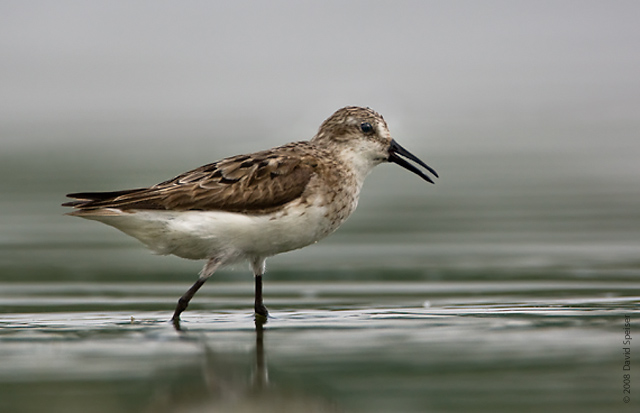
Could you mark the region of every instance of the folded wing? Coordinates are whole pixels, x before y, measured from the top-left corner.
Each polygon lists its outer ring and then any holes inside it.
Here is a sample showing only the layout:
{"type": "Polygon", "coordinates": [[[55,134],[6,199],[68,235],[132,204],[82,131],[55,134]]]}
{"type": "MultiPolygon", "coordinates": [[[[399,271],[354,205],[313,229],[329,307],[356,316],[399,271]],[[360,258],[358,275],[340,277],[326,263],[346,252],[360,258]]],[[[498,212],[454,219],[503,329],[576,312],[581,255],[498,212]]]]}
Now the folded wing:
{"type": "Polygon", "coordinates": [[[77,200],[62,205],[79,209],[73,215],[82,215],[102,209],[139,210],[173,210],[177,211],[194,210],[218,210],[231,212],[254,213],[266,212],[285,204],[301,196],[314,173],[318,164],[315,157],[307,153],[300,157],[300,144],[293,144],[274,151],[264,151],[249,155],[236,156],[203,166],[151,187],[113,192],[77,193],[66,195],[77,200]]]}

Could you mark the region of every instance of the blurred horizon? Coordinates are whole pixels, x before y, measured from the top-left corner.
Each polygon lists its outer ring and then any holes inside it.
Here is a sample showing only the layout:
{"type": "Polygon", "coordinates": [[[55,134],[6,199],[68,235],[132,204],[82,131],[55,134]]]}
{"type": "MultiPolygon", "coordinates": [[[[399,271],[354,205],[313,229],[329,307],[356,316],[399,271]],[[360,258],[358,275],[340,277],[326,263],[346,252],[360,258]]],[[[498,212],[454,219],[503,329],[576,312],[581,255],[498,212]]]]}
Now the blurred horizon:
{"type": "MultiPolygon", "coordinates": [[[[391,125],[406,124],[430,125],[432,135],[443,122],[477,122],[533,125],[536,121],[587,124],[596,116],[600,121],[637,126],[640,57],[635,48],[640,37],[635,17],[640,5],[632,1],[595,2],[549,1],[515,3],[506,1],[472,2],[403,1],[390,4],[378,1],[324,2],[320,4],[280,1],[266,5],[256,1],[225,3],[193,2],[185,6],[169,2],[22,2],[8,2],[0,4],[0,54],[4,63],[0,68],[3,85],[0,100],[0,118],[3,124],[66,123],[93,121],[108,124],[154,122],[206,122],[216,119],[263,123],[272,132],[294,131],[283,140],[304,138],[335,110],[346,105],[370,106],[386,116],[391,125]]],[[[459,142],[437,141],[457,148],[459,142]]]]}

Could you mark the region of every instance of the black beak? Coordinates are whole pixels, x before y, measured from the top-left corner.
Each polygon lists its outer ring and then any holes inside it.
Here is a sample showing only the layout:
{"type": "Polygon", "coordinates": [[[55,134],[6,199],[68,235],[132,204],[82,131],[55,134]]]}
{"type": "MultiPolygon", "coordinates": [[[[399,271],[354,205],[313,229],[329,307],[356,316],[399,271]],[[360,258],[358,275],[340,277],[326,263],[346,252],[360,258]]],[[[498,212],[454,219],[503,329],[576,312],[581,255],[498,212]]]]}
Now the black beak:
{"type": "Polygon", "coordinates": [[[435,170],[427,165],[417,157],[404,148],[394,140],[392,139],[390,144],[388,161],[395,163],[412,172],[418,175],[425,180],[431,183],[434,183],[432,179],[422,171],[415,166],[403,158],[406,158],[415,162],[419,165],[425,168],[436,177],[439,177],[435,170]]]}

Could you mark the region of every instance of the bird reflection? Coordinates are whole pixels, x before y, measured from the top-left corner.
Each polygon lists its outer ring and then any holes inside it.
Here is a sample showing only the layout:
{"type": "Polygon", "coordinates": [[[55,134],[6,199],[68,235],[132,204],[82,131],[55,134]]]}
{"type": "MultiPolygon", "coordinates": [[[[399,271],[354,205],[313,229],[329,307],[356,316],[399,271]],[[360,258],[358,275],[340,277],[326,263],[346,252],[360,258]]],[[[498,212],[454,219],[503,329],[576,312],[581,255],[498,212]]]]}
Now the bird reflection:
{"type": "MultiPolygon", "coordinates": [[[[200,374],[195,378],[193,366],[181,369],[190,373],[178,375],[168,389],[158,392],[155,399],[145,411],[154,412],[207,412],[211,411],[234,412],[258,412],[262,413],[277,412],[281,413],[306,411],[323,412],[334,412],[338,410],[332,403],[289,386],[285,383],[274,384],[269,382],[268,366],[265,342],[268,335],[267,318],[256,315],[255,322],[255,344],[252,349],[253,357],[247,357],[246,349],[231,351],[214,350],[215,335],[226,334],[219,331],[215,333],[204,335],[198,332],[180,329],[180,338],[189,341],[196,341],[204,346],[204,360],[200,359],[200,374]]],[[[298,380],[293,380],[294,386],[298,380]]]]}
{"type": "Polygon", "coordinates": [[[268,383],[268,371],[265,358],[264,349],[264,326],[267,321],[266,317],[256,314],[255,322],[256,342],[256,357],[255,355],[256,363],[253,381],[256,389],[261,390],[267,387],[268,383]]]}
{"type": "Polygon", "coordinates": [[[205,361],[203,365],[203,376],[211,402],[215,400],[222,401],[244,401],[251,400],[261,396],[269,388],[268,369],[265,353],[265,326],[267,322],[267,318],[256,315],[254,322],[255,326],[255,344],[252,357],[248,357],[245,351],[229,353],[223,353],[213,350],[211,346],[213,340],[209,337],[202,343],[205,347],[205,361]],[[250,369],[247,362],[253,358],[250,369]]]}

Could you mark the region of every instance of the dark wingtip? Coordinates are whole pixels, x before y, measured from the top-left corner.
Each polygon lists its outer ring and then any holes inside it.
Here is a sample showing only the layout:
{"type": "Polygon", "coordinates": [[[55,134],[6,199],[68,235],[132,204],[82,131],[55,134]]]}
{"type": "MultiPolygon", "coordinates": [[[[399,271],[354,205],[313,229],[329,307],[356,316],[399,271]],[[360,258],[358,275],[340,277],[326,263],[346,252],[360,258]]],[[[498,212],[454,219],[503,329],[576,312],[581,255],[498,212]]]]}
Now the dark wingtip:
{"type": "Polygon", "coordinates": [[[66,195],[66,197],[73,198],[76,200],[72,201],[66,202],[61,205],[64,207],[79,207],[98,202],[102,202],[112,200],[120,196],[134,193],[144,191],[144,189],[131,189],[133,190],[128,190],[105,192],[91,192],[71,193],[66,195]]]}
{"type": "Polygon", "coordinates": [[[71,202],[66,202],[61,204],[62,207],[75,207],[84,203],[84,201],[69,201],[71,202]]]}

